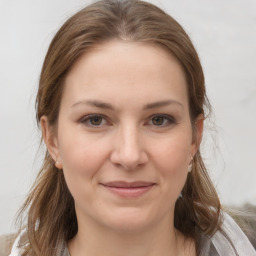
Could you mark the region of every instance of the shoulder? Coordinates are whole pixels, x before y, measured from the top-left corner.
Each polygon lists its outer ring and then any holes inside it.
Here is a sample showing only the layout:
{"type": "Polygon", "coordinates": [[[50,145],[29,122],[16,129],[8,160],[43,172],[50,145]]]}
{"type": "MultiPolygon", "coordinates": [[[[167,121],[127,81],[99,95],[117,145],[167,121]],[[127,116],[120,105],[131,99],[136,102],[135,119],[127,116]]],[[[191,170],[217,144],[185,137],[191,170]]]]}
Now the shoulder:
{"type": "Polygon", "coordinates": [[[233,218],[243,231],[246,235],[255,249],[256,251],[256,206],[250,204],[246,204],[242,207],[230,210],[228,210],[228,214],[233,218]]]}
{"type": "Polygon", "coordinates": [[[8,256],[11,252],[12,246],[14,242],[17,237],[17,234],[10,234],[8,235],[0,235],[0,256],[8,256]]]}
{"type": "Polygon", "coordinates": [[[224,212],[222,212],[223,221],[222,228],[221,230],[216,232],[211,239],[212,243],[217,251],[218,251],[219,255],[237,255],[252,256],[256,256],[256,252],[249,240],[242,230],[230,215],[224,212]]]}

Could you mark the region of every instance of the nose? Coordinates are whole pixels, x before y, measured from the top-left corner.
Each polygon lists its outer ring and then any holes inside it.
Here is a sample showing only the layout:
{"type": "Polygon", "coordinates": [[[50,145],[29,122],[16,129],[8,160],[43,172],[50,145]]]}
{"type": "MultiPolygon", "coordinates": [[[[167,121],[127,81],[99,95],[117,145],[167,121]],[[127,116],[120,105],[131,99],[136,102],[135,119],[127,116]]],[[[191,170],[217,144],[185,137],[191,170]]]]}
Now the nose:
{"type": "Polygon", "coordinates": [[[148,160],[148,156],[143,146],[142,138],[140,134],[139,128],[126,126],[127,127],[120,128],[115,135],[113,142],[113,148],[110,159],[113,164],[121,167],[126,170],[133,170],[146,164],[148,160]]]}

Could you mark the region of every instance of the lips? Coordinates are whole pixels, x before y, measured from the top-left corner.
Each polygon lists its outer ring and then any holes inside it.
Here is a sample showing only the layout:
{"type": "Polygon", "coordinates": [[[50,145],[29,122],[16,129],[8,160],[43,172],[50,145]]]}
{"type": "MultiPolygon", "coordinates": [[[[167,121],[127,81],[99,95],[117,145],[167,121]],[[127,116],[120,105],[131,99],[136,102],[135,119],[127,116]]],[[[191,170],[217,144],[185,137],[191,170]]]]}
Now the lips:
{"type": "Polygon", "coordinates": [[[155,183],[143,181],[128,182],[122,181],[114,181],[112,182],[108,182],[103,184],[103,185],[108,187],[125,188],[133,188],[146,187],[154,185],[155,183]]]}
{"type": "Polygon", "coordinates": [[[109,182],[101,184],[102,185],[109,191],[119,196],[127,198],[134,198],[142,196],[142,195],[151,190],[151,189],[156,183],[144,181],[127,182],[125,181],[112,181],[114,182],[109,182]]]}

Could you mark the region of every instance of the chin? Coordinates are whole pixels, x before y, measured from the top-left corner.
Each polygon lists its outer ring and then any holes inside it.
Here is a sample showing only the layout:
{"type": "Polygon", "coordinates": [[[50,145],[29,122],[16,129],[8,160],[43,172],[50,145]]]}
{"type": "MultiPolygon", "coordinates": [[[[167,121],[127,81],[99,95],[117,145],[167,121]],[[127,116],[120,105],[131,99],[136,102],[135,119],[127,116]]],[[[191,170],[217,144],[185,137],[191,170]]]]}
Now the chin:
{"type": "Polygon", "coordinates": [[[104,221],[106,226],[116,232],[126,233],[141,232],[145,230],[149,227],[153,225],[154,222],[156,222],[156,219],[148,214],[139,209],[124,209],[120,211],[118,212],[120,213],[112,214],[108,217],[105,215],[104,221]]]}

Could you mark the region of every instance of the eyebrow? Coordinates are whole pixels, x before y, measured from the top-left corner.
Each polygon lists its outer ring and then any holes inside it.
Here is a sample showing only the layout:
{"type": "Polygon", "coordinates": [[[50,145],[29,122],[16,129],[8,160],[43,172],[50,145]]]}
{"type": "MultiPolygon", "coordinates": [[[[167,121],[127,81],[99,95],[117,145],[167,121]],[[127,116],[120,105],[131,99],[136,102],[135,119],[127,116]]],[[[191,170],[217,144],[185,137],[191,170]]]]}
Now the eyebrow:
{"type": "MultiPolygon", "coordinates": [[[[83,100],[77,102],[72,105],[72,108],[78,105],[83,104],[93,106],[98,108],[105,109],[113,110],[115,109],[114,106],[108,103],[97,100],[83,100]]],[[[183,104],[178,101],[174,100],[165,100],[163,101],[159,101],[147,104],[144,107],[143,105],[143,110],[153,109],[155,108],[162,107],[170,105],[177,105],[181,107],[182,108],[184,108],[183,104]]]]}
{"type": "Polygon", "coordinates": [[[166,101],[161,101],[150,103],[144,106],[143,108],[144,110],[151,109],[155,108],[160,107],[171,105],[177,105],[183,108],[183,104],[178,101],[174,100],[164,100],[166,101]]]}
{"type": "Polygon", "coordinates": [[[114,110],[114,108],[111,104],[107,103],[97,100],[81,100],[83,101],[79,101],[73,104],[72,107],[74,107],[78,105],[83,104],[92,106],[103,109],[107,109],[114,110]]]}

